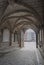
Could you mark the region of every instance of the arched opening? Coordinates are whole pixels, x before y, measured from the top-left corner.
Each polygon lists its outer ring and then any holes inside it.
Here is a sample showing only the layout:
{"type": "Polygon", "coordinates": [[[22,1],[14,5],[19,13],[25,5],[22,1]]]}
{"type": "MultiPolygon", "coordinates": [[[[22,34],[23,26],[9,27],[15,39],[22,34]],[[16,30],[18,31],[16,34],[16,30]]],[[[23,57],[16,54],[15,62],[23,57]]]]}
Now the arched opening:
{"type": "Polygon", "coordinates": [[[24,38],[24,48],[32,50],[36,49],[36,34],[34,30],[32,29],[28,29],[25,31],[24,38]]]}
{"type": "Polygon", "coordinates": [[[9,34],[10,34],[8,29],[4,29],[3,34],[3,42],[8,42],[9,40],[9,34]]]}
{"type": "Polygon", "coordinates": [[[3,40],[1,45],[3,46],[1,47],[5,47],[9,46],[10,34],[10,33],[8,29],[4,29],[3,32],[3,40]]]}

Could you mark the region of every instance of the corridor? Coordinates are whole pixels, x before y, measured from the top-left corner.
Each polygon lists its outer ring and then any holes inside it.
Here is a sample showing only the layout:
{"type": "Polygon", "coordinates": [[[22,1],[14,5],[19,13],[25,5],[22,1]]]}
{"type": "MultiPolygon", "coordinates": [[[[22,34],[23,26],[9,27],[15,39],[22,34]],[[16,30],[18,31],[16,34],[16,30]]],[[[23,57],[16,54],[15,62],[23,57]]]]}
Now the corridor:
{"type": "Polygon", "coordinates": [[[0,0],[0,65],[44,65],[44,14],[43,16],[44,12],[43,13],[44,10],[44,6],[43,2],[44,4],[43,0],[0,0]]]}
{"type": "MultiPolygon", "coordinates": [[[[24,46],[26,47],[22,48],[17,48],[14,50],[6,54],[5,52],[1,57],[0,55],[0,65],[43,65],[43,60],[39,51],[34,45],[36,43],[33,42],[32,44],[31,42],[29,46],[24,46]],[[29,47],[30,47],[30,48],[29,49],[29,47]],[[34,47],[34,48],[33,49],[33,47],[34,47]]],[[[29,42],[26,42],[25,41],[25,45],[27,43],[27,45],[28,45],[29,42]]]]}

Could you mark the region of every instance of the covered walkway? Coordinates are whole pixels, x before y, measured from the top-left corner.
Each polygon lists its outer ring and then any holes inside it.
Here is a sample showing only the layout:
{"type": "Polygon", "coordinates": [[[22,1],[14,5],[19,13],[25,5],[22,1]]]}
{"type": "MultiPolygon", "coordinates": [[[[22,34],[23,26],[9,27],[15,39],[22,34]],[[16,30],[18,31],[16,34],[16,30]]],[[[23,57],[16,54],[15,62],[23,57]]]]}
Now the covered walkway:
{"type": "Polygon", "coordinates": [[[43,0],[0,0],[0,65],[44,65],[44,58],[43,60],[44,56],[44,19],[43,16],[44,18],[43,13],[43,7],[44,3],[43,5],[43,0]],[[29,34],[28,32],[29,35],[25,37],[26,36],[24,36],[27,29],[32,29],[35,33],[36,36],[33,38],[33,37],[34,34],[29,34]],[[40,54],[41,49],[42,51],[40,54]],[[30,37],[31,36],[32,36],[32,38],[30,37]],[[43,51],[43,56],[42,54],[43,51]],[[30,38],[30,41],[29,39],[30,38]]]}

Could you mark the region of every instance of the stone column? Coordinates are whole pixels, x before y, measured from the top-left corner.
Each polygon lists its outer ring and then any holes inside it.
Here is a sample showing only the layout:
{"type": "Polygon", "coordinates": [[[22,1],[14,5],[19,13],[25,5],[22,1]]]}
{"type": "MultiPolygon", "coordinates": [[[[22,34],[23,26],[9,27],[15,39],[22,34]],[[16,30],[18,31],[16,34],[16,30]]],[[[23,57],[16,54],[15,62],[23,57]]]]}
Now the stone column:
{"type": "Polygon", "coordinates": [[[24,32],[25,31],[21,30],[21,47],[24,47],[24,32]]]}
{"type": "Polygon", "coordinates": [[[18,42],[20,48],[21,46],[21,32],[18,32],[18,42]]]}
{"type": "Polygon", "coordinates": [[[42,34],[43,36],[42,30],[41,28],[41,48],[43,44],[43,37],[42,34]]]}
{"type": "Polygon", "coordinates": [[[9,46],[13,45],[12,44],[12,32],[10,30],[10,42],[9,46]]]}
{"type": "Polygon", "coordinates": [[[44,51],[44,28],[43,30],[43,53],[44,51]]]}
{"type": "Polygon", "coordinates": [[[44,28],[43,30],[43,43],[44,41],[44,28]]]}
{"type": "Polygon", "coordinates": [[[0,29],[0,48],[2,46],[3,38],[3,29],[0,29]]]}
{"type": "Polygon", "coordinates": [[[1,43],[3,40],[3,29],[1,29],[1,43]]]}
{"type": "Polygon", "coordinates": [[[14,34],[14,43],[15,41],[15,32],[14,34]]]}
{"type": "Polygon", "coordinates": [[[44,41],[43,36],[44,38],[43,30],[42,28],[42,45],[42,47],[44,42],[43,41],[44,41]]]}
{"type": "Polygon", "coordinates": [[[40,45],[40,32],[39,30],[38,37],[38,45],[40,45]]]}
{"type": "Polygon", "coordinates": [[[24,33],[22,29],[19,33],[18,31],[18,41],[19,47],[24,47],[24,33]]]}
{"type": "Polygon", "coordinates": [[[0,31],[0,47],[1,45],[2,37],[1,30],[0,31]]]}
{"type": "Polygon", "coordinates": [[[36,33],[36,48],[38,48],[38,33],[36,33]]]}
{"type": "Polygon", "coordinates": [[[40,46],[40,31],[39,34],[39,43],[38,43],[40,46]]]}
{"type": "Polygon", "coordinates": [[[39,32],[40,37],[39,46],[41,49],[41,40],[42,42],[41,35],[41,28],[39,32]]]}
{"type": "Polygon", "coordinates": [[[0,32],[0,47],[3,41],[3,29],[1,29],[0,32]]]}

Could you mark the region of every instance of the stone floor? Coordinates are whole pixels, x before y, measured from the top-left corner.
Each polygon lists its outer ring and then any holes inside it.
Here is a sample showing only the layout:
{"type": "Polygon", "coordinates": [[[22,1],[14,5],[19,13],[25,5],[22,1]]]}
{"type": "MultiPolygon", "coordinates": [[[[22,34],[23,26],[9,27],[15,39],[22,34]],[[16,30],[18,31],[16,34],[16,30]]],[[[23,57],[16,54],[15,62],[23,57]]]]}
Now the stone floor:
{"type": "MultiPolygon", "coordinates": [[[[30,46],[30,49],[28,44],[27,48],[25,45],[25,47],[20,49],[21,48],[17,49],[16,49],[12,51],[7,53],[3,53],[0,57],[0,65],[44,65],[43,62],[43,60],[40,53],[38,49],[35,48],[35,50],[32,46],[32,49],[30,46]]],[[[28,43],[29,43],[29,42],[28,41],[28,43]]]]}

